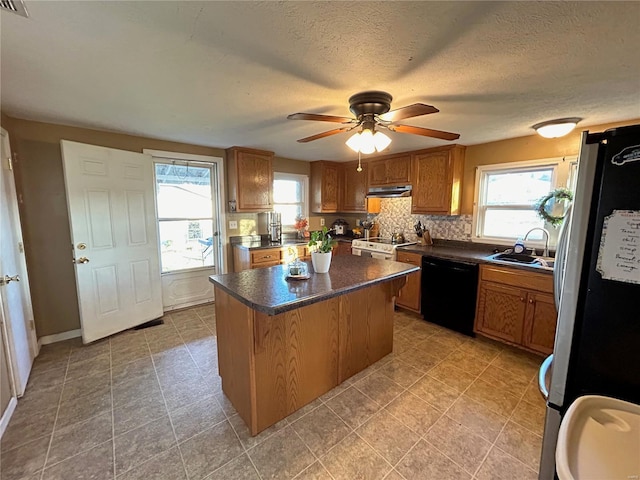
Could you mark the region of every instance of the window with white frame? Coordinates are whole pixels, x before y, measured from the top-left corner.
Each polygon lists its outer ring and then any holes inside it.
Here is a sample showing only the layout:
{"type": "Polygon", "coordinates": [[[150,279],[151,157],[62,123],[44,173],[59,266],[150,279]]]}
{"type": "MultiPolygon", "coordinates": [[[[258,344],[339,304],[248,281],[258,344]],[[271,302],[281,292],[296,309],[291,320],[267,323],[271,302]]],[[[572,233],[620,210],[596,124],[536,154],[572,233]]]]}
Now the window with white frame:
{"type": "MultiPolygon", "coordinates": [[[[477,168],[474,213],[474,240],[508,245],[513,244],[518,237],[524,237],[527,232],[536,227],[548,229],[550,236],[550,244],[554,245],[557,238],[557,230],[540,218],[535,209],[535,204],[543,197],[557,188],[564,186],[572,190],[576,175],[571,175],[571,171],[575,169],[575,158],[570,159],[566,157],[525,162],[516,162],[482,166],[477,168]]],[[[528,237],[528,242],[542,244],[545,236],[541,230],[534,230],[528,237]]]]}
{"type": "Polygon", "coordinates": [[[308,177],[304,175],[274,172],[274,183],[273,196],[274,210],[281,213],[281,218],[283,231],[293,231],[297,215],[307,218],[308,214],[307,206],[308,202],[308,177]]]}

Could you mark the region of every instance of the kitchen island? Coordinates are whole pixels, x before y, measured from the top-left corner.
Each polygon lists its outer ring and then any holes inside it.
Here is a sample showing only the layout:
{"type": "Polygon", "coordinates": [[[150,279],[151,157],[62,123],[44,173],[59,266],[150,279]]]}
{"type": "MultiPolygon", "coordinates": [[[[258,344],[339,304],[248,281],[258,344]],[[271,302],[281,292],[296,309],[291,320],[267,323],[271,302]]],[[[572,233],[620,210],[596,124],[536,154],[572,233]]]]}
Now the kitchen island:
{"type": "Polygon", "coordinates": [[[393,328],[394,298],[406,281],[406,275],[419,270],[416,266],[396,262],[346,255],[333,258],[329,274],[315,274],[309,265],[310,278],[306,280],[286,280],[286,265],[213,276],[209,279],[214,285],[219,367],[224,392],[254,435],[289,415],[390,353],[393,347],[393,328]]]}

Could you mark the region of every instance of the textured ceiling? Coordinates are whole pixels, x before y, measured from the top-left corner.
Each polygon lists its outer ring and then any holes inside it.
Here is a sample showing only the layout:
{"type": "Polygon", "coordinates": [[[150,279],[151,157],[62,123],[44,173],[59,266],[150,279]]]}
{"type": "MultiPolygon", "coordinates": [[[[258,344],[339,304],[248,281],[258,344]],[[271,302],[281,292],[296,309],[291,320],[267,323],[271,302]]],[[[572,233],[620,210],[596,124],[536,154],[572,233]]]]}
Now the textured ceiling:
{"type": "MultiPolygon", "coordinates": [[[[441,113],[406,120],[402,123],[461,133],[458,143],[468,145],[532,134],[531,125],[548,119],[571,116],[584,117],[583,126],[640,117],[640,2],[246,2],[94,1],[66,2],[25,0],[31,18],[1,13],[1,110],[11,116],[224,148],[237,145],[266,149],[286,158],[352,160],[355,155],[343,144],[350,134],[342,134],[301,145],[296,139],[337,127],[332,123],[285,120],[288,113],[307,112],[349,116],[348,97],[367,88],[383,90],[393,94],[392,109],[420,101],[437,107],[441,113]]],[[[391,153],[440,145],[447,142],[406,134],[392,133],[391,153]]]]}

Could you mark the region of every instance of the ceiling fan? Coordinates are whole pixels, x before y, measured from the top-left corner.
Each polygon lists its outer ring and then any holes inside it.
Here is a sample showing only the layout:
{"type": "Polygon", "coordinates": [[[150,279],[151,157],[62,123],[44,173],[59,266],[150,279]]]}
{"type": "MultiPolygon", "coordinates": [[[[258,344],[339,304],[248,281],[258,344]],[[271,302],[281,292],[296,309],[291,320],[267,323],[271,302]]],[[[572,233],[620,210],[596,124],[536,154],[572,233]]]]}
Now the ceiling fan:
{"type": "MultiPolygon", "coordinates": [[[[391,140],[375,130],[381,128],[396,132],[414,134],[451,141],[459,138],[460,134],[413,126],[394,123],[400,120],[438,112],[438,109],[430,105],[418,103],[392,110],[390,106],[392,98],[390,94],[380,91],[366,91],[352,95],[349,99],[350,111],[354,114],[355,118],[306,113],[299,113],[291,114],[287,118],[293,120],[307,120],[332,122],[344,124],[341,127],[297,140],[301,143],[305,143],[340,133],[360,128],[357,133],[346,142],[353,149],[357,151],[350,143],[356,136],[355,146],[359,145],[359,140],[363,135],[380,139],[383,145],[380,149],[376,143],[376,150],[380,151],[388,146],[391,140]]],[[[360,148],[361,153],[372,153],[373,151],[368,152],[360,148]]]]}

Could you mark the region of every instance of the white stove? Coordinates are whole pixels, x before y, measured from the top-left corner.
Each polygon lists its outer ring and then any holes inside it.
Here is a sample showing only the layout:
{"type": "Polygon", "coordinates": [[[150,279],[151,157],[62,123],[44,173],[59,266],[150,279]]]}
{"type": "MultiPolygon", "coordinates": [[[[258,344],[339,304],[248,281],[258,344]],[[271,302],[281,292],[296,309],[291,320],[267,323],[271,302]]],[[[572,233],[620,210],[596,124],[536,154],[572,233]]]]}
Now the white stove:
{"type": "Polygon", "coordinates": [[[360,239],[354,239],[352,243],[352,255],[364,256],[388,260],[395,260],[397,247],[407,246],[415,244],[418,242],[409,242],[395,243],[390,240],[381,238],[371,238],[366,240],[360,239]]]}

